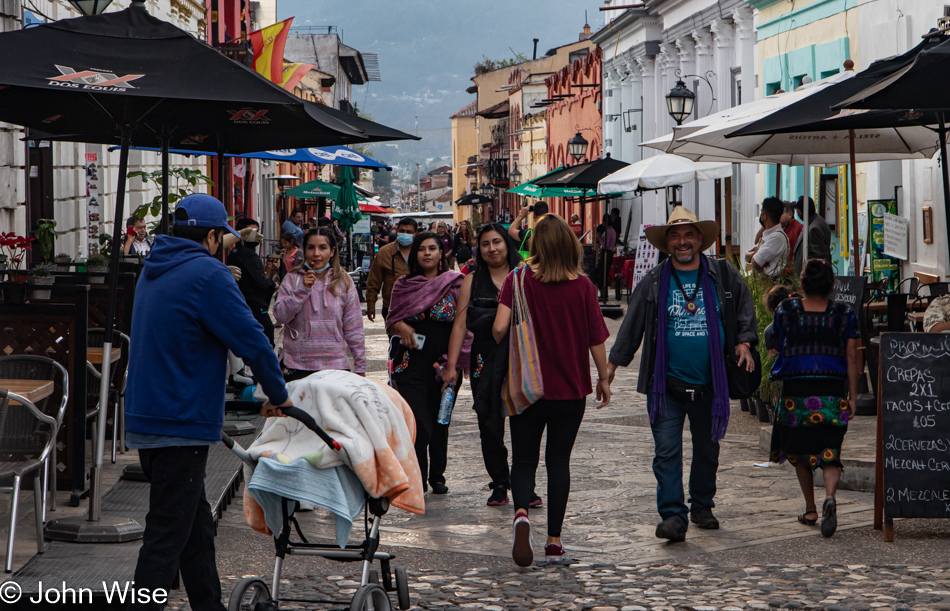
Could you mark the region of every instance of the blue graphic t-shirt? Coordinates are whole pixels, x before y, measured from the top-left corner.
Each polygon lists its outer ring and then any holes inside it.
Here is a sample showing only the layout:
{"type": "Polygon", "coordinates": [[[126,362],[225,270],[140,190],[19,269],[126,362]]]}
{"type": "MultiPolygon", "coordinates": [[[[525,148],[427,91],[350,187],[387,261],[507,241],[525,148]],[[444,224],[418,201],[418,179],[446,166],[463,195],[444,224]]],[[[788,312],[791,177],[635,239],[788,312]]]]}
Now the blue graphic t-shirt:
{"type": "MultiPolygon", "coordinates": [[[[681,292],[675,276],[671,278],[667,303],[667,339],[668,353],[667,374],[688,383],[704,385],[712,382],[707,333],[706,306],[702,287],[696,288],[699,270],[688,271],[675,271],[683,287],[681,292]],[[696,289],[696,297],[693,301],[697,307],[692,314],[687,309],[688,302],[682,291],[691,297],[696,289]]],[[[714,292],[713,300],[719,314],[720,345],[724,345],[725,337],[721,313],[717,297],[714,292]]]]}

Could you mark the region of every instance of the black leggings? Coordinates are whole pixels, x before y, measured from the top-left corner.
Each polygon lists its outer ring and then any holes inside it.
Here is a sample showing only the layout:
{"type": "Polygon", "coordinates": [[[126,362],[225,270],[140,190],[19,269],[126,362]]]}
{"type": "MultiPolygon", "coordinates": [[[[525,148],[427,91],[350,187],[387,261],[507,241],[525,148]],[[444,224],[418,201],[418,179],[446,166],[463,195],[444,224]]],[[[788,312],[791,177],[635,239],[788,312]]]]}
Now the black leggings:
{"type": "Polygon", "coordinates": [[[536,471],[539,463],[541,439],[546,426],[547,432],[545,456],[548,484],[547,504],[548,508],[548,536],[560,537],[570,489],[570,456],[585,410],[586,398],[572,400],[553,400],[541,399],[519,415],[510,418],[512,453],[511,481],[515,508],[527,510],[535,484],[536,471]]]}

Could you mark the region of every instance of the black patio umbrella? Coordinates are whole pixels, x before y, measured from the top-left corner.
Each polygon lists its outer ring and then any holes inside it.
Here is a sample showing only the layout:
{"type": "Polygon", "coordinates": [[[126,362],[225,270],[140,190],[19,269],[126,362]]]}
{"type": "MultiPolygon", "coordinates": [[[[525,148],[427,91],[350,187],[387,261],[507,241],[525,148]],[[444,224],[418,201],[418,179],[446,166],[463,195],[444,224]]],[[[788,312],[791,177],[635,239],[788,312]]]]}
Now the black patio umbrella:
{"type": "Polygon", "coordinates": [[[946,35],[935,32],[925,36],[925,42],[937,40],[938,44],[930,45],[916,56],[912,62],[877,82],[872,84],[835,105],[836,109],[898,110],[892,115],[903,121],[913,120],[923,124],[937,124],[938,143],[940,147],[941,167],[947,231],[950,238],[950,174],[946,142],[948,131],[945,120],[950,113],[950,41],[946,35]]]}
{"type": "MultiPolygon", "coordinates": [[[[185,31],[147,14],[142,0],[136,0],[124,11],[60,21],[0,35],[0,120],[47,132],[60,139],[121,145],[114,227],[122,227],[129,144],[187,149],[213,147],[219,154],[364,142],[371,139],[364,131],[341,119],[340,113],[304,102],[248,68],[229,59],[185,31]]],[[[103,350],[103,371],[110,368],[119,249],[113,248],[110,270],[108,307],[103,350]]],[[[89,523],[102,522],[98,502],[104,428],[104,409],[100,413],[95,465],[92,471],[89,523]]],[[[100,389],[102,405],[107,404],[109,376],[103,375],[100,389]]],[[[388,133],[374,139],[387,139],[388,133]]]]}
{"type": "Polygon", "coordinates": [[[486,196],[477,193],[473,193],[464,196],[454,202],[456,206],[470,206],[486,204],[490,204],[494,201],[486,196]]]}
{"type": "MultiPolygon", "coordinates": [[[[535,180],[534,184],[541,186],[575,187],[585,189],[592,189],[596,191],[599,181],[611,174],[629,165],[628,163],[620,160],[614,159],[608,154],[603,158],[554,171],[543,177],[535,180]]],[[[603,304],[606,305],[606,277],[608,270],[604,269],[604,289],[602,297],[603,304]]],[[[582,217],[583,216],[587,197],[581,196],[580,200],[582,217]]],[[[605,201],[610,199],[610,195],[602,197],[605,201]]],[[[605,310],[605,315],[609,314],[605,310]]],[[[609,315],[613,316],[612,311],[609,315]]]]}

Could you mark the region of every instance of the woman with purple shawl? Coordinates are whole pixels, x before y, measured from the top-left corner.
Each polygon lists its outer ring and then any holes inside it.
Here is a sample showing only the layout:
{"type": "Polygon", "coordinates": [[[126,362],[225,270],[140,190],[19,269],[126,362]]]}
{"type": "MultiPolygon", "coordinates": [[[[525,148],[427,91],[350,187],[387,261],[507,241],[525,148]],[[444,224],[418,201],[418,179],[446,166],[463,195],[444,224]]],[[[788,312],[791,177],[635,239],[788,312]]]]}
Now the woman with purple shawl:
{"type": "MultiPolygon", "coordinates": [[[[414,236],[408,259],[409,273],[397,280],[393,288],[387,320],[387,330],[392,338],[390,351],[392,379],[396,388],[411,407],[416,420],[415,449],[423,479],[424,491],[431,485],[434,494],[447,494],[444,473],[447,462],[448,426],[437,423],[442,384],[439,367],[446,363],[449,341],[456,314],[459,292],[463,279],[462,273],[447,270],[442,242],[436,233],[424,232],[414,236]],[[416,341],[419,335],[425,336],[421,343],[416,341]]],[[[468,363],[467,355],[459,362],[468,363]]]]}

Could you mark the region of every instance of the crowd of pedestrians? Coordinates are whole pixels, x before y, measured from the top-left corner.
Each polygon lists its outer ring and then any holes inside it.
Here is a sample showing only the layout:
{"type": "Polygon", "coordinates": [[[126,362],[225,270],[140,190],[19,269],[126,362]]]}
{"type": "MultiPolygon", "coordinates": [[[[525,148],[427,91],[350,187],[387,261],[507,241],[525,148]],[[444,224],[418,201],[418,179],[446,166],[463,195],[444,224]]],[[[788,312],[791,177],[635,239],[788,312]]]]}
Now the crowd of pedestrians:
{"type": "MultiPolygon", "coordinates": [[[[178,393],[160,401],[166,412],[155,414],[156,380],[194,380],[194,371],[215,371],[209,364],[227,359],[228,349],[249,362],[268,396],[261,415],[278,416],[290,404],[279,380],[290,382],[327,369],[367,372],[363,315],[373,322],[379,299],[389,340],[390,381],[411,408],[415,421],[415,450],[425,490],[447,495],[448,427],[438,416],[443,394],[470,379],[485,469],[491,481],[488,506],[514,505],[512,559],[521,567],[535,560],[530,510],[547,507],[545,558],[554,563],[565,560],[562,530],[571,488],[571,453],[592,393],[598,409],[609,405],[614,374],[641,352],[637,391],[647,395],[657,486],[658,538],[683,542],[690,523],[702,529],[720,528],[714,510],[720,442],[729,426],[731,370],[754,371],[758,324],[746,280],[734,265],[704,254],[719,236],[719,225],[676,206],[665,224],[648,227],[645,238],[665,256],[637,285],[609,357],[605,345],[609,335],[598,301],[598,287],[582,270],[584,255],[577,224],[550,213],[544,201],[521,210],[509,228],[490,222],[475,228],[467,221],[452,229],[442,221],[424,228],[408,216],[372,232],[378,248],[368,274],[364,313],[355,281],[340,265],[344,236],[327,218],[302,226],[302,214],[294,214],[281,228],[281,252],[261,259],[261,225],[243,218],[230,230],[222,204],[210,196],[189,196],[177,208],[174,236],[159,236],[152,245],[138,289],[140,297],[175,293],[186,307],[163,306],[165,299],[143,299],[133,322],[137,334],[150,333],[155,340],[134,342],[130,359],[127,414],[129,446],[137,448],[151,484],[149,522],[135,580],[161,588],[174,577],[156,566],[179,566],[189,596],[198,600],[219,597],[213,553],[193,557],[194,545],[208,545],[207,501],[201,487],[170,488],[178,473],[203,471],[208,445],[220,437],[220,416],[197,408],[224,403],[214,383],[203,384],[195,397],[178,393]],[[683,433],[688,419],[693,449],[685,497],[683,482],[683,433]],[[160,354],[182,354],[180,346],[154,349],[166,341],[187,342],[194,369],[160,354]],[[535,488],[543,437],[547,486],[543,500],[535,488]],[[172,503],[185,508],[185,529],[172,517],[172,503]],[[283,328],[278,357],[274,351],[274,321],[283,328]],[[217,300],[214,308],[197,307],[198,294],[217,300]],[[506,425],[510,433],[511,456],[504,442],[506,425]],[[521,224],[534,212],[533,227],[521,224]]],[[[794,464],[806,505],[798,521],[831,537],[836,528],[836,487],[841,471],[841,447],[857,392],[857,327],[853,311],[830,300],[835,275],[828,259],[810,258],[801,263],[800,293],[779,284],[766,298],[774,317],[764,340],[775,360],[771,377],[783,382],[774,425],[772,460],[794,464]],[[813,471],[823,468],[826,496],[819,511],[815,498],[813,471]]],[[[762,237],[748,257],[749,273],[788,278],[806,228],[795,218],[796,207],[771,197],[762,203],[762,237]]],[[[600,274],[608,268],[619,237],[619,210],[611,211],[596,230],[600,274]]],[[[810,253],[826,251],[827,224],[814,213],[808,227],[810,253]]],[[[128,241],[142,241],[133,225],[128,241]]]]}

